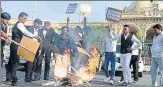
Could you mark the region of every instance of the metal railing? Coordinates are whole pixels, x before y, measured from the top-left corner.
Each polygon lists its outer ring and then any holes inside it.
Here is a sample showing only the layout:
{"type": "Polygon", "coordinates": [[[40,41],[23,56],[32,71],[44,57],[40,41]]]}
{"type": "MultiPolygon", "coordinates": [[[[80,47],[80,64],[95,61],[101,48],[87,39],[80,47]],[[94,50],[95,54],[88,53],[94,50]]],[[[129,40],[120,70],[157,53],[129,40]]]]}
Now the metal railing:
{"type": "Polygon", "coordinates": [[[144,63],[144,65],[150,66],[151,64],[151,56],[152,58],[151,51],[152,43],[147,43],[143,42],[142,45],[142,55],[141,55],[143,59],[144,63]]]}
{"type": "MultiPolygon", "coordinates": [[[[141,56],[144,63],[144,65],[149,66],[151,65],[151,51],[152,43],[148,42],[150,43],[142,42],[142,52],[141,56]]],[[[103,51],[104,46],[104,42],[102,41],[95,41],[94,43],[96,44],[97,48],[101,51],[103,51]]]]}

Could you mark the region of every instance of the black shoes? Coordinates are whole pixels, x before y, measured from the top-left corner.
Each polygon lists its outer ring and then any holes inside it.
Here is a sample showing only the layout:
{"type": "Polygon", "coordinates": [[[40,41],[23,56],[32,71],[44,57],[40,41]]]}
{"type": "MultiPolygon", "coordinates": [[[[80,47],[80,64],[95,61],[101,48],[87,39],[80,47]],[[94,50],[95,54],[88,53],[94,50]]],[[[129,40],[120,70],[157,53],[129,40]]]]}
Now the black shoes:
{"type": "Polygon", "coordinates": [[[6,80],[3,84],[10,85],[11,85],[11,81],[6,80]]]}
{"type": "Polygon", "coordinates": [[[25,78],[25,82],[31,82],[31,79],[29,78],[25,78]]]}
{"type": "Polygon", "coordinates": [[[23,85],[17,82],[12,82],[11,86],[21,86],[23,85]]]}
{"type": "Polygon", "coordinates": [[[34,81],[39,81],[40,79],[40,74],[38,73],[34,73],[34,77],[32,78],[31,76],[31,80],[34,81]]]}

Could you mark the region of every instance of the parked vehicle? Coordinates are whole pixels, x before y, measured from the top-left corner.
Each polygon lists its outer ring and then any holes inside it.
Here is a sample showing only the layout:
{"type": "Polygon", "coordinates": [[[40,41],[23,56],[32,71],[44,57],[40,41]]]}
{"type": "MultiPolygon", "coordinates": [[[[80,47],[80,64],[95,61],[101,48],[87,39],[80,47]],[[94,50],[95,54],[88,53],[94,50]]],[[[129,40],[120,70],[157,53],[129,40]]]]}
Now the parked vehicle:
{"type": "MultiPolygon", "coordinates": [[[[118,44],[117,45],[116,58],[116,67],[115,65],[116,74],[120,75],[118,74],[122,72],[122,69],[120,61],[120,46],[122,45],[118,44]]],[[[139,69],[138,67],[139,77],[140,77],[144,76],[143,75],[144,66],[142,58],[139,58],[139,64],[138,65],[139,69]]],[[[109,66],[108,69],[110,72],[111,68],[111,62],[109,62],[109,66]]],[[[103,59],[103,64],[104,62],[105,57],[103,54],[102,61],[103,59]]],[[[133,69],[131,65],[131,72],[133,72],[133,69]]]]}

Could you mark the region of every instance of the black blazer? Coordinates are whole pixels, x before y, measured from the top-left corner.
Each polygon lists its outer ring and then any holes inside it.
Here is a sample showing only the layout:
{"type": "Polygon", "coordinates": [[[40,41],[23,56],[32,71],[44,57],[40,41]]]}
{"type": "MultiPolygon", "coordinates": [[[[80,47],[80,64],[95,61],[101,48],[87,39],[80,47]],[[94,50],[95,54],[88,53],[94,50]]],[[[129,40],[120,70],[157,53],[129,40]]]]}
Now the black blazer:
{"type": "MultiPolygon", "coordinates": [[[[7,33],[7,27],[4,28],[4,26],[1,21],[1,30],[5,33],[7,33]]],[[[3,40],[1,40],[1,46],[5,46],[5,41],[3,40]]]]}
{"type": "MultiPolygon", "coordinates": [[[[43,33],[44,29],[40,29],[38,32],[38,36],[45,39],[47,41],[51,43],[53,43],[53,42],[55,38],[55,36],[56,38],[58,34],[53,30],[55,29],[50,28],[52,29],[47,30],[45,37],[44,37],[43,33]]],[[[44,42],[40,41],[41,45],[42,44],[41,48],[44,52],[48,52],[48,53],[53,51],[50,50],[52,49],[49,49],[44,43],[44,42]]]]}
{"type": "Polygon", "coordinates": [[[34,30],[33,26],[27,26],[27,28],[26,26],[27,30],[33,34],[34,34],[34,30]]]}

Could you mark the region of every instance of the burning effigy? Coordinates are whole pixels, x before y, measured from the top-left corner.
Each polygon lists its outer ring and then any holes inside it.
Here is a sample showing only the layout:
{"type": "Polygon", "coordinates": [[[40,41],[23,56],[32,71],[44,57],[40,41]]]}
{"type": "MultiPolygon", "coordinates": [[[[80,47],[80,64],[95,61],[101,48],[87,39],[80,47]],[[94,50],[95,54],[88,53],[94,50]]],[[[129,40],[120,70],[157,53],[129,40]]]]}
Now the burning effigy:
{"type": "Polygon", "coordinates": [[[99,51],[94,43],[92,43],[91,28],[86,26],[86,17],[85,19],[83,32],[84,34],[80,36],[76,32],[72,30],[68,32],[68,34],[74,41],[79,43],[80,45],[75,48],[77,48],[77,52],[75,52],[74,57],[71,56],[71,52],[70,49],[66,49],[63,55],[59,54],[59,53],[54,54],[55,58],[54,59],[54,79],[55,85],[53,86],[70,86],[85,85],[89,85],[90,87],[89,81],[91,81],[94,77],[97,71],[99,71],[96,69],[100,67],[100,62],[99,64],[100,58],[100,51],[99,51]],[[71,68],[71,72],[69,72],[69,68],[71,68]]]}
{"type": "MultiPolygon", "coordinates": [[[[55,66],[54,71],[54,78],[58,83],[57,82],[56,86],[70,86],[83,85],[85,82],[87,85],[91,85],[88,82],[93,79],[97,71],[96,70],[99,63],[100,55],[94,47],[91,55],[90,53],[90,55],[85,53],[86,52],[82,52],[84,54],[89,56],[87,65],[85,66],[83,66],[78,69],[76,69],[69,64],[69,60],[70,58],[69,54],[66,54],[62,56],[62,55],[57,54],[55,66]],[[71,67],[74,72],[76,73],[67,73],[68,69],[68,67],[71,67]]],[[[81,48],[83,51],[85,50],[81,48]]],[[[81,52],[81,50],[79,51],[81,52]]]]}

